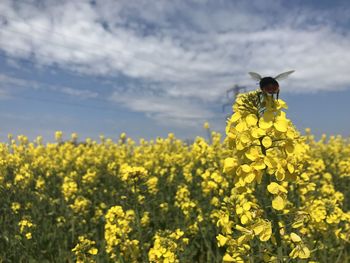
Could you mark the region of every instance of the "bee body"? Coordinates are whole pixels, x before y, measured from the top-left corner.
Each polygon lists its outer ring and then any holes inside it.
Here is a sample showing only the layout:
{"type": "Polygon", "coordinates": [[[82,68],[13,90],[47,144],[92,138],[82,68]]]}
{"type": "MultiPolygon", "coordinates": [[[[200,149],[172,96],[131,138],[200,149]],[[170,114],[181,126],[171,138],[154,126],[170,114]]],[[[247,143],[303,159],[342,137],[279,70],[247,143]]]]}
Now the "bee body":
{"type": "Polygon", "coordinates": [[[274,78],[270,77],[265,77],[261,79],[259,83],[260,87],[261,90],[269,94],[277,94],[275,93],[279,92],[279,84],[274,78]]]}
{"type": "Polygon", "coordinates": [[[274,96],[272,95],[277,94],[277,100],[278,98],[280,89],[279,84],[277,80],[279,80],[283,79],[287,77],[295,71],[293,69],[292,71],[288,71],[280,74],[275,77],[262,77],[257,73],[253,72],[249,72],[249,75],[254,79],[259,81],[259,85],[261,90],[265,93],[274,96]]]}

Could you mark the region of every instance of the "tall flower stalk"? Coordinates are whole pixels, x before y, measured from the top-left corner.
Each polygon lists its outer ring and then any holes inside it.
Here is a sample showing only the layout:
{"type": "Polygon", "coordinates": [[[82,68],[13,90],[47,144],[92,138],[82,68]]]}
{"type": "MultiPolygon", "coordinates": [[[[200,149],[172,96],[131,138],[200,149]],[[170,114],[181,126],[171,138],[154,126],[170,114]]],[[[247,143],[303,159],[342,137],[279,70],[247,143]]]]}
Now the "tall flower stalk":
{"type": "Polygon", "coordinates": [[[249,191],[253,191],[256,201],[255,205],[256,209],[255,215],[260,214],[265,218],[259,220],[251,216],[241,221],[247,231],[251,233],[250,238],[257,236],[264,242],[270,240],[269,253],[275,255],[277,259],[282,260],[285,253],[282,245],[285,228],[284,219],[290,210],[286,207],[288,200],[289,184],[297,179],[303,168],[303,159],[308,147],[302,141],[299,134],[283,110],[288,108],[283,100],[276,100],[259,91],[241,94],[233,107],[234,113],[228,121],[226,130],[228,143],[235,154],[225,160],[225,171],[233,174],[236,188],[242,193],[249,191]],[[260,234],[265,231],[265,235],[262,239],[260,234]]]}

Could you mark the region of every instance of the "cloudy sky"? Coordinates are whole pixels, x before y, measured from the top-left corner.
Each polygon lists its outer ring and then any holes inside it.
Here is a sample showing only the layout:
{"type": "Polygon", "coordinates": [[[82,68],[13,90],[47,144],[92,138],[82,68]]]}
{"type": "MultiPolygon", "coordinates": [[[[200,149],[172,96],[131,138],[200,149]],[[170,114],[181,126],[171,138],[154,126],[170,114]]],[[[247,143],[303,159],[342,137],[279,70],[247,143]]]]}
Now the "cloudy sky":
{"type": "Polygon", "coordinates": [[[169,132],[174,132],[179,138],[192,138],[198,135],[204,136],[203,123],[208,120],[214,130],[223,131],[229,108],[222,113],[222,104],[229,102],[225,92],[235,84],[244,85],[250,90],[258,88],[257,83],[248,77],[247,72],[253,71],[272,76],[291,69],[297,70],[290,78],[281,82],[281,96],[289,105],[288,115],[301,131],[308,126],[318,135],[324,133],[350,135],[350,7],[350,1],[280,1],[276,0],[234,1],[230,0],[192,1],[101,0],[97,1],[79,0],[0,0],[0,139],[4,140],[8,133],[28,135],[31,139],[40,134],[52,141],[54,131],[62,130],[68,138],[70,133],[77,132],[83,137],[97,138],[100,133],[115,138],[122,132],[127,132],[132,138],[164,136],[169,132]]]}

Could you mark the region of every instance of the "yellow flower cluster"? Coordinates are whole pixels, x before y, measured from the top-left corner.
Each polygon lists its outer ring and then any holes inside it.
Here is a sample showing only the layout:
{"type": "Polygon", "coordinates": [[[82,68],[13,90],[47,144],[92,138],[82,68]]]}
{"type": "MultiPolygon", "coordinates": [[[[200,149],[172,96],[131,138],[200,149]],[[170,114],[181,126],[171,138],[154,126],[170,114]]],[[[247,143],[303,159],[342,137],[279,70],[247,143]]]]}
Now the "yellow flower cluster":
{"type": "MultiPolygon", "coordinates": [[[[325,249],[326,244],[316,244],[321,231],[337,244],[342,243],[340,236],[345,238],[349,228],[349,213],[343,210],[343,194],[335,190],[331,174],[326,172],[323,159],[317,157],[321,150],[316,148],[321,144],[324,148],[324,143],[317,143],[311,138],[302,138],[288,119],[282,109],[287,107],[284,101],[274,99],[261,92],[257,91],[241,95],[237,100],[233,108],[235,112],[228,121],[226,132],[228,142],[232,150],[232,155],[226,158],[224,164],[224,172],[233,175],[236,189],[230,197],[226,199],[220,210],[212,215],[216,218],[218,214],[224,216],[218,219],[217,223],[222,229],[217,238],[219,246],[226,246],[225,262],[244,262],[249,259],[256,258],[260,260],[281,261],[286,257],[304,259],[312,257],[311,246],[315,251],[325,249]],[[259,246],[264,249],[260,256],[254,255],[252,250],[257,242],[253,237],[258,237],[260,241],[268,243],[259,246]],[[237,233],[233,231],[231,226],[237,224],[238,219],[244,226],[236,225],[237,233]],[[299,235],[293,231],[298,230],[299,235]]],[[[338,154],[344,144],[338,142],[337,152],[340,159],[344,158],[344,154],[338,154]]]]}
{"type": "Polygon", "coordinates": [[[32,228],[33,230],[36,226],[37,225],[33,224],[29,218],[25,218],[18,222],[19,230],[20,233],[25,236],[26,239],[32,239],[32,228]]]}
{"type": "Polygon", "coordinates": [[[81,141],[76,133],[68,137],[60,131],[55,134],[55,142],[44,143],[41,136],[31,141],[23,135],[15,137],[9,134],[7,141],[0,143],[0,197],[1,205],[0,228],[0,261],[17,262],[27,261],[50,262],[252,262],[350,262],[350,140],[339,136],[322,136],[318,141],[308,129],[305,135],[300,134],[286,116],[287,104],[257,91],[240,95],[233,108],[234,114],[227,120],[226,137],[223,141],[220,134],[211,130],[209,123],[204,124],[205,138],[197,137],[191,142],[178,139],[171,133],[165,138],[134,141],[124,133],[114,140],[101,135],[99,140],[87,139],[81,141]]]}
{"type": "Polygon", "coordinates": [[[114,206],[109,209],[105,217],[106,221],[105,228],[106,252],[110,255],[112,259],[118,259],[119,256],[123,256],[127,260],[130,262],[136,262],[139,254],[139,241],[135,239],[129,239],[129,234],[133,231],[132,224],[135,218],[135,214],[133,210],[127,210],[125,213],[121,206],[114,206]]]}
{"type": "Polygon", "coordinates": [[[16,202],[14,202],[11,204],[11,208],[14,213],[17,214],[21,207],[20,203],[16,202]]]}
{"type": "Polygon", "coordinates": [[[190,193],[186,185],[183,184],[183,185],[178,186],[178,187],[175,198],[175,206],[180,208],[187,219],[191,214],[192,210],[196,207],[196,203],[190,200],[190,193]]]}
{"type": "Polygon", "coordinates": [[[79,236],[78,238],[79,242],[78,243],[72,250],[74,253],[76,257],[76,262],[79,263],[96,262],[94,256],[98,254],[98,250],[95,246],[96,242],[88,239],[84,236],[79,236]]]}
{"type": "MultiPolygon", "coordinates": [[[[276,101],[270,96],[266,96],[260,92],[251,92],[238,97],[234,109],[234,113],[228,121],[226,131],[229,143],[236,151],[235,153],[238,164],[237,170],[233,171],[238,175],[235,177],[236,187],[243,187],[254,182],[260,183],[264,174],[269,177],[274,176],[277,181],[290,180],[295,179],[296,175],[300,172],[300,162],[305,151],[304,147],[298,143],[300,135],[295,129],[290,120],[287,119],[285,113],[282,109],[287,108],[286,103],[281,100],[276,101]]],[[[225,161],[225,170],[230,172],[236,163],[235,158],[231,157],[225,161]]]]}
{"type": "Polygon", "coordinates": [[[177,228],[176,231],[172,232],[168,230],[158,232],[154,238],[154,242],[153,247],[149,250],[148,257],[149,261],[152,262],[167,263],[171,263],[180,262],[178,254],[184,250],[184,246],[188,244],[189,239],[184,237],[184,232],[177,228]]]}
{"type": "Polygon", "coordinates": [[[141,180],[147,176],[147,170],[143,167],[132,167],[126,164],[123,164],[120,169],[121,179],[121,180],[126,182],[132,185],[141,180]]]}

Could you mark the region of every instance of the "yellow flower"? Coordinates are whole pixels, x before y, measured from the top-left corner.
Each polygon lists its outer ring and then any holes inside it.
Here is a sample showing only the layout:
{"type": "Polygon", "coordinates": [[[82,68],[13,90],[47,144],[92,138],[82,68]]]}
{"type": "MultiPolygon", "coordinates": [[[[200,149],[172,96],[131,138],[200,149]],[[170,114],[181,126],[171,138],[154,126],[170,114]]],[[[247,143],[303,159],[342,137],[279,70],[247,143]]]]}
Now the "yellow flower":
{"type": "Polygon", "coordinates": [[[141,219],[141,225],[144,227],[148,225],[150,221],[149,212],[144,212],[144,213],[141,219]]]}
{"type": "Polygon", "coordinates": [[[285,206],[285,201],[281,196],[277,196],[273,199],[272,203],[272,207],[277,210],[283,210],[285,206]]]}
{"type": "Polygon", "coordinates": [[[295,243],[297,243],[301,242],[301,240],[300,236],[293,232],[290,234],[290,236],[291,240],[295,243]]]}
{"type": "Polygon", "coordinates": [[[61,131],[56,131],[55,133],[55,137],[56,141],[60,142],[62,139],[63,132],[61,131]]]}
{"type": "Polygon", "coordinates": [[[226,158],[224,162],[224,171],[225,173],[229,173],[233,171],[237,165],[236,159],[234,158],[228,157],[230,158],[226,158]]]}
{"type": "Polygon", "coordinates": [[[235,259],[231,256],[229,254],[225,254],[223,258],[223,262],[235,262],[235,259]]]}
{"type": "Polygon", "coordinates": [[[79,262],[94,262],[93,257],[90,257],[98,254],[98,250],[95,246],[96,242],[91,240],[90,240],[84,236],[79,236],[78,238],[79,242],[77,244],[71,251],[75,253],[74,254],[76,257],[76,261],[79,262]]]}
{"type": "Polygon", "coordinates": [[[11,210],[16,214],[17,214],[21,207],[20,203],[16,202],[13,202],[11,205],[11,210]]]}
{"type": "Polygon", "coordinates": [[[272,233],[272,229],[271,222],[259,219],[257,223],[253,225],[253,230],[255,235],[259,236],[259,239],[264,242],[269,240],[271,237],[272,233]]]}
{"type": "Polygon", "coordinates": [[[228,239],[228,238],[220,234],[216,237],[216,238],[218,242],[218,246],[221,247],[225,245],[228,239]]]}
{"type": "Polygon", "coordinates": [[[267,186],[267,190],[272,194],[278,194],[280,190],[279,187],[279,185],[277,183],[273,182],[271,183],[267,186]]]}
{"type": "Polygon", "coordinates": [[[288,128],[288,121],[283,117],[277,117],[275,122],[274,125],[275,129],[281,132],[286,132],[288,128]]]}
{"type": "Polygon", "coordinates": [[[269,136],[265,136],[262,141],[262,145],[266,148],[267,148],[271,147],[272,143],[272,141],[270,137],[269,136]]]}
{"type": "Polygon", "coordinates": [[[305,245],[300,243],[301,244],[297,244],[294,249],[290,252],[289,256],[294,259],[295,258],[306,259],[310,257],[310,251],[305,245]]]}
{"type": "Polygon", "coordinates": [[[92,248],[87,252],[92,255],[96,255],[98,253],[98,249],[96,248],[92,248]]]}
{"type": "Polygon", "coordinates": [[[255,126],[257,124],[258,120],[259,119],[255,116],[257,115],[251,114],[249,114],[246,118],[246,120],[245,118],[247,124],[249,125],[247,126],[255,126]]]}

